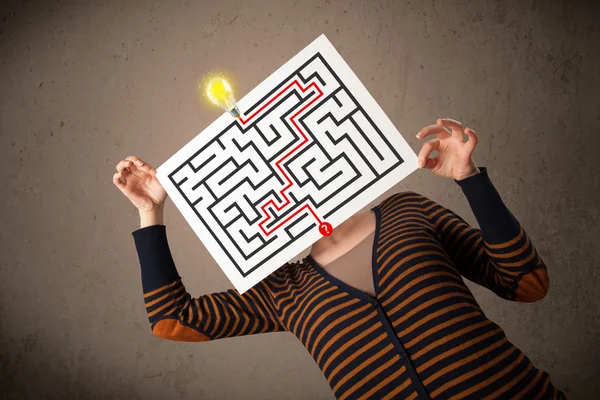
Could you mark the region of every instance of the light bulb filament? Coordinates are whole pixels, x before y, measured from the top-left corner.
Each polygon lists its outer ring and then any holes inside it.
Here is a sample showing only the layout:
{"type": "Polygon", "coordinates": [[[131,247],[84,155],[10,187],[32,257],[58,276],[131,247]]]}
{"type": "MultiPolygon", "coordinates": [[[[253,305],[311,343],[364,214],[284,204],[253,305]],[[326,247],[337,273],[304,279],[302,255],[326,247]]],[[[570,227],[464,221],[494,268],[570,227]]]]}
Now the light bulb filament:
{"type": "Polygon", "coordinates": [[[238,108],[235,100],[233,96],[233,89],[227,80],[221,77],[217,77],[210,80],[206,86],[206,96],[213,104],[220,107],[224,110],[231,113],[235,118],[239,118],[241,114],[238,108]]]}

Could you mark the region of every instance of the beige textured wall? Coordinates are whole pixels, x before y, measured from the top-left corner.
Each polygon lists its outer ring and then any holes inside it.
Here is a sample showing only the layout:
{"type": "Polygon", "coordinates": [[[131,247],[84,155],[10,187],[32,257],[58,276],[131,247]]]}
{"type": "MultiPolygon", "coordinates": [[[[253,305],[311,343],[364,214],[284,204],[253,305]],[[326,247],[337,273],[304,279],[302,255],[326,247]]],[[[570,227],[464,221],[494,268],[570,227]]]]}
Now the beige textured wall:
{"type": "MultiPolygon", "coordinates": [[[[600,311],[598,307],[600,178],[598,134],[600,74],[598,7],[581,2],[519,1],[294,1],[59,1],[19,2],[10,0],[0,4],[0,171],[1,175],[0,284],[0,399],[165,399],[333,399],[332,392],[308,353],[290,333],[258,335],[196,344],[163,341],[152,336],[144,313],[138,263],[130,233],[138,227],[136,211],[110,182],[116,162],[128,155],[137,155],[158,166],[217,117],[218,111],[197,106],[194,89],[196,80],[210,70],[226,70],[238,78],[237,95],[241,97],[321,33],[325,33],[414,148],[421,148],[414,133],[439,117],[453,117],[473,127],[481,137],[474,160],[489,169],[490,176],[512,212],[526,228],[549,267],[551,286],[548,296],[537,304],[510,303],[471,285],[488,316],[504,327],[508,335],[539,367],[549,371],[555,384],[577,399],[588,399],[600,392],[600,311]]],[[[231,285],[169,200],[165,217],[172,251],[187,288],[194,294],[226,290],[231,285]]],[[[418,191],[448,206],[475,224],[466,200],[455,183],[419,170],[394,189],[418,191]]]]}

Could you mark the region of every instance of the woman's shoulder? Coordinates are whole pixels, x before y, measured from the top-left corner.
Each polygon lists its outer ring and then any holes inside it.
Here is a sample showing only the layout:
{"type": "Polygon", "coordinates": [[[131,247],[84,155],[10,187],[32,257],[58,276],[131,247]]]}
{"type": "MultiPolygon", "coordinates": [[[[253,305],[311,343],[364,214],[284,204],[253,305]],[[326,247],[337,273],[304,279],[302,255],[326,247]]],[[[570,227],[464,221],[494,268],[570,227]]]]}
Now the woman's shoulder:
{"type": "Polygon", "coordinates": [[[414,191],[401,191],[392,194],[384,198],[378,205],[379,209],[388,208],[391,206],[398,206],[412,202],[418,201],[429,200],[426,196],[414,191]]]}
{"type": "Polygon", "coordinates": [[[293,261],[291,260],[285,263],[271,273],[262,280],[262,283],[266,285],[272,292],[277,292],[281,290],[285,290],[289,285],[291,280],[295,280],[300,272],[308,268],[308,258],[304,257],[293,261]]]}

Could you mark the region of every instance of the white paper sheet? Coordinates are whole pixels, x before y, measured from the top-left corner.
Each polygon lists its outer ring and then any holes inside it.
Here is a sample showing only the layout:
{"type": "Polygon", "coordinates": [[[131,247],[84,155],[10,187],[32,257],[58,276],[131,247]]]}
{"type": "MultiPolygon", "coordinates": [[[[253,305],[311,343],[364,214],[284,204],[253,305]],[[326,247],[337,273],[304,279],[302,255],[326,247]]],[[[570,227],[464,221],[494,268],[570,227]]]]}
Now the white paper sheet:
{"type": "Polygon", "coordinates": [[[157,177],[174,203],[237,290],[243,293],[322,237],[319,227],[329,233],[326,221],[333,229],[417,169],[417,156],[373,98],[325,36],[321,35],[238,102],[243,121],[234,119],[229,113],[224,113],[215,121],[157,169],[157,177]]]}

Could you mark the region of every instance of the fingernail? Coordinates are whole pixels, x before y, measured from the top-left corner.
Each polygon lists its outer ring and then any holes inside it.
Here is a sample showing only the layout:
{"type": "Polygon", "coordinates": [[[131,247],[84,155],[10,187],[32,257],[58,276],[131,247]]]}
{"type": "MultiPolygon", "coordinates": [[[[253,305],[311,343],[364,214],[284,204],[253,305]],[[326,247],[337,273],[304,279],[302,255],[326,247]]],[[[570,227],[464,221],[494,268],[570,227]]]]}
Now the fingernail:
{"type": "Polygon", "coordinates": [[[143,164],[143,162],[141,161],[136,161],[136,163],[138,166],[142,166],[143,164]]]}

